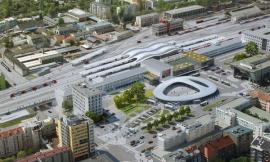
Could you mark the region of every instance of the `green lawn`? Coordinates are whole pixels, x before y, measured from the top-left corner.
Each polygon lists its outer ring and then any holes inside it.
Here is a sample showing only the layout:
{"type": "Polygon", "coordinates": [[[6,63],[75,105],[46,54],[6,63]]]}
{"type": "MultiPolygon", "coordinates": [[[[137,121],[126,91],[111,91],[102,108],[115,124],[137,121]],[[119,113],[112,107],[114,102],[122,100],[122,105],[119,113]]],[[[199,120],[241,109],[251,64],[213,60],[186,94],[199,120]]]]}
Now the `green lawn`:
{"type": "Polygon", "coordinates": [[[29,110],[30,114],[16,119],[3,123],[0,123],[0,128],[4,128],[19,124],[20,122],[21,124],[21,120],[22,121],[33,117],[37,114],[31,111],[30,112],[29,110]]]}
{"type": "Polygon", "coordinates": [[[221,99],[223,100],[219,100],[211,104],[207,105],[202,109],[205,111],[213,111],[211,110],[223,104],[226,100],[227,99],[221,99]]]}
{"type": "Polygon", "coordinates": [[[138,103],[140,104],[135,104],[129,105],[119,110],[122,110],[126,115],[131,116],[129,115],[134,116],[135,113],[139,113],[149,108],[149,105],[145,104],[142,104],[138,103]]]}
{"type": "Polygon", "coordinates": [[[153,93],[152,90],[148,89],[145,91],[145,97],[148,98],[153,97],[153,93]]]}

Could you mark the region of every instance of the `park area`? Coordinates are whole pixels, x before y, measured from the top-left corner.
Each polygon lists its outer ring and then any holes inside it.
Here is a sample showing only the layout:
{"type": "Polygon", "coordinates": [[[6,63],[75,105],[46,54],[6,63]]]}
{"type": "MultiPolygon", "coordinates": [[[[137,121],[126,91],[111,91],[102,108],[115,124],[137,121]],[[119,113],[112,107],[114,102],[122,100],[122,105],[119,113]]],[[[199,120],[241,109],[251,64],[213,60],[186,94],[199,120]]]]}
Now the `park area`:
{"type": "Polygon", "coordinates": [[[146,91],[145,86],[143,83],[138,82],[136,83],[135,83],[128,89],[123,92],[119,93],[116,94],[113,99],[116,107],[123,112],[128,116],[132,117],[139,113],[140,113],[150,108],[151,107],[147,104],[146,103],[147,98],[149,98],[153,96],[152,90],[147,89],[146,91]]]}

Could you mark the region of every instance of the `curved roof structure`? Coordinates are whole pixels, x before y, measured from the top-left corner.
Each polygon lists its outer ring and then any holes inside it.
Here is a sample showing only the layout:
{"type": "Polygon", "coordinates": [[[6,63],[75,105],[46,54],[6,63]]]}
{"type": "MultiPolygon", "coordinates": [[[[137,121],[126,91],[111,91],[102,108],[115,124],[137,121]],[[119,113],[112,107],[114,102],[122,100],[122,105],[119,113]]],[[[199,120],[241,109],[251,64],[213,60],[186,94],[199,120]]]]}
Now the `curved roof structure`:
{"type": "Polygon", "coordinates": [[[177,51],[178,49],[171,41],[171,43],[169,42],[165,43],[161,42],[159,43],[154,43],[147,45],[149,46],[144,47],[129,49],[123,52],[122,55],[127,56],[130,58],[136,58],[136,62],[139,62],[152,57],[156,56],[160,56],[173,52],[177,51]]]}
{"type": "Polygon", "coordinates": [[[197,77],[189,76],[182,76],[184,77],[179,77],[173,78],[169,80],[165,81],[156,87],[153,92],[155,97],[159,99],[164,101],[175,102],[187,102],[206,97],[216,92],[217,90],[217,86],[213,83],[205,79],[197,77]],[[178,96],[169,96],[165,94],[166,89],[170,86],[177,83],[180,84],[187,85],[193,88],[197,91],[197,93],[188,95],[178,96]]]}

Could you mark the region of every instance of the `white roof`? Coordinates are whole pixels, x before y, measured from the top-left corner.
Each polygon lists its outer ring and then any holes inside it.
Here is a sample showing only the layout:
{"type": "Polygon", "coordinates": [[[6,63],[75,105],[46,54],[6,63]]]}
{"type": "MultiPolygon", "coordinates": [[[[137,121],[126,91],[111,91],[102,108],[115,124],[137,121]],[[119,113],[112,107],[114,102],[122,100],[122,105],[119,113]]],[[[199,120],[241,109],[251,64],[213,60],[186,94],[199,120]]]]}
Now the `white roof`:
{"type": "Polygon", "coordinates": [[[41,65],[41,62],[39,60],[35,60],[33,61],[25,62],[24,65],[28,68],[30,68],[36,66],[41,65]]]}
{"type": "Polygon", "coordinates": [[[187,102],[206,97],[214,93],[218,90],[216,85],[213,83],[205,79],[197,77],[189,76],[184,76],[182,77],[178,77],[167,80],[160,84],[155,88],[153,92],[155,97],[159,99],[164,101],[175,102],[187,102]],[[182,84],[188,85],[191,87],[192,87],[198,91],[197,93],[188,95],[178,96],[169,96],[165,94],[166,89],[170,86],[177,83],[182,84]]]}

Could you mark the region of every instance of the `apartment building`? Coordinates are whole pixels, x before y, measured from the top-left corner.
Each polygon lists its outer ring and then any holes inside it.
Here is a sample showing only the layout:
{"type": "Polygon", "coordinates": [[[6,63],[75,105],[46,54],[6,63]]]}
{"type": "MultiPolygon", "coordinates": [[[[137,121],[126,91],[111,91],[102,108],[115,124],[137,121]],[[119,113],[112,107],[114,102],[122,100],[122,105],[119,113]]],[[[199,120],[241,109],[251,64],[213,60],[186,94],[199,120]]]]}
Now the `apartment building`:
{"type": "Polygon", "coordinates": [[[108,5],[102,4],[104,3],[96,2],[92,2],[91,4],[90,2],[90,6],[89,10],[91,14],[95,15],[100,18],[103,19],[110,19],[111,17],[111,7],[108,5]]]}
{"type": "Polygon", "coordinates": [[[270,94],[262,91],[260,90],[254,90],[249,93],[252,98],[253,96],[253,98],[258,100],[260,108],[268,112],[270,112],[270,94]]]}
{"type": "Polygon", "coordinates": [[[84,83],[81,83],[73,85],[72,91],[73,105],[73,111],[75,115],[84,115],[87,111],[93,112],[97,114],[103,114],[102,97],[102,91],[99,90],[94,88],[90,88],[88,84],[84,83]]]}
{"type": "Polygon", "coordinates": [[[72,155],[70,148],[67,146],[62,146],[64,147],[59,147],[46,150],[41,151],[29,156],[23,158],[15,161],[18,162],[72,162],[74,161],[72,155]]]}
{"type": "Polygon", "coordinates": [[[249,154],[250,152],[250,145],[253,139],[253,132],[252,130],[239,125],[236,126],[228,129],[227,129],[223,132],[223,136],[228,136],[232,139],[236,146],[236,155],[238,155],[240,156],[244,154],[249,154]]]}
{"type": "Polygon", "coordinates": [[[210,161],[216,159],[216,158],[221,159],[227,161],[231,160],[236,154],[236,148],[234,142],[229,136],[226,136],[209,142],[203,146],[202,147],[202,153],[206,161],[210,161]]]}
{"type": "Polygon", "coordinates": [[[136,16],[136,22],[135,22],[137,26],[141,27],[150,26],[153,24],[155,24],[159,23],[159,14],[157,13],[153,13],[149,14],[139,16],[136,16]]]}
{"type": "Polygon", "coordinates": [[[0,133],[0,158],[3,158],[15,155],[20,151],[22,150],[26,150],[30,148],[34,151],[38,151],[40,149],[41,143],[41,138],[42,134],[41,129],[41,124],[38,122],[23,122],[25,123],[21,124],[16,128],[8,129],[7,127],[7,130],[2,130],[0,133]]]}
{"type": "Polygon", "coordinates": [[[66,146],[70,147],[72,153],[75,161],[78,161],[89,157],[93,155],[94,155],[95,151],[94,136],[94,128],[93,121],[90,119],[77,116],[73,115],[74,116],[64,117],[57,121],[57,133],[59,140],[59,146],[61,147],[66,146]]]}
{"type": "Polygon", "coordinates": [[[252,142],[250,147],[251,151],[250,153],[251,155],[251,159],[252,161],[261,162],[266,162],[270,161],[270,140],[266,138],[259,136],[255,138],[252,142]]]}

